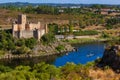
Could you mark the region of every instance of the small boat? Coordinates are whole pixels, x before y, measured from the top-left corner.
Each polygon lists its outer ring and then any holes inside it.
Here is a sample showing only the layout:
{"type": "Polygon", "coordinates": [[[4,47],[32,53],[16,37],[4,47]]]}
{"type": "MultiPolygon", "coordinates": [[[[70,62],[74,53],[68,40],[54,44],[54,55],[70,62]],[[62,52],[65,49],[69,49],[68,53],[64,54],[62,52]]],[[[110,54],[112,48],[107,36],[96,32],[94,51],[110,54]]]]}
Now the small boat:
{"type": "Polygon", "coordinates": [[[90,57],[95,55],[92,53],[88,54],[87,57],[90,57]]]}
{"type": "Polygon", "coordinates": [[[68,53],[65,54],[68,55],[68,53]]]}

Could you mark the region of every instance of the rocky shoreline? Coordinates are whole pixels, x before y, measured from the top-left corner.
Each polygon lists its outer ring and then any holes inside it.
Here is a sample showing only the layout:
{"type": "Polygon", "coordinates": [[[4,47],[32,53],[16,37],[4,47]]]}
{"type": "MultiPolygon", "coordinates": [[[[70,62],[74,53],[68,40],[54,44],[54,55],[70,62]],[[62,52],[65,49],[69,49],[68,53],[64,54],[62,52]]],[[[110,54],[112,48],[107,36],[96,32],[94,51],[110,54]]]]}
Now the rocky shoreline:
{"type": "Polygon", "coordinates": [[[26,58],[39,57],[48,56],[52,55],[59,54],[67,53],[74,50],[75,48],[70,44],[65,42],[59,41],[57,41],[48,45],[39,44],[37,45],[31,50],[29,54],[27,53],[28,54],[24,53],[26,54],[15,55],[11,53],[7,53],[4,55],[0,57],[0,59],[7,59],[20,58],[26,58]],[[55,47],[59,47],[57,46],[61,45],[65,48],[64,49],[59,51],[55,49],[57,48],[55,47]]]}

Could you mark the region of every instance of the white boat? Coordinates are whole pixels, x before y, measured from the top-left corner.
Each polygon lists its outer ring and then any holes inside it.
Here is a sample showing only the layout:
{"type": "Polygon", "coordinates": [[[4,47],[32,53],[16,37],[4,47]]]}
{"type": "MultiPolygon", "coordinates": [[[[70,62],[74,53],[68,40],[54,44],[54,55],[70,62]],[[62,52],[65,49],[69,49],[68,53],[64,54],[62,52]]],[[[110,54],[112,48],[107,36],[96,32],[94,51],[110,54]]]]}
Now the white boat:
{"type": "Polygon", "coordinates": [[[95,55],[92,53],[88,54],[87,57],[90,57],[95,55]]]}

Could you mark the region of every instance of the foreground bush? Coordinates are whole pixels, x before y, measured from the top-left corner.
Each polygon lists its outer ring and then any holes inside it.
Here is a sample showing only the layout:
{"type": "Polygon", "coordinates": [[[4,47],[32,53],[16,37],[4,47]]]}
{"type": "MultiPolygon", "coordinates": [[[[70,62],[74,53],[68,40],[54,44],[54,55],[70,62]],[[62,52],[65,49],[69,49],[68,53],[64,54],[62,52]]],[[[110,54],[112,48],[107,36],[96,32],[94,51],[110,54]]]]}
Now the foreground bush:
{"type": "Polygon", "coordinates": [[[89,67],[92,66],[91,64],[94,64],[92,63],[90,64],[89,62],[89,66],[87,65],[80,65],[82,64],[77,65],[72,63],[68,63],[64,66],[58,68],[53,65],[47,64],[46,65],[43,61],[42,63],[35,64],[33,67],[27,66],[18,66],[13,69],[10,68],[5,66],[0,66],[0,71],[1,69],[0,76],[0,80],[90,80],[89,75],[88,77],[89,71],[89,67]]]}

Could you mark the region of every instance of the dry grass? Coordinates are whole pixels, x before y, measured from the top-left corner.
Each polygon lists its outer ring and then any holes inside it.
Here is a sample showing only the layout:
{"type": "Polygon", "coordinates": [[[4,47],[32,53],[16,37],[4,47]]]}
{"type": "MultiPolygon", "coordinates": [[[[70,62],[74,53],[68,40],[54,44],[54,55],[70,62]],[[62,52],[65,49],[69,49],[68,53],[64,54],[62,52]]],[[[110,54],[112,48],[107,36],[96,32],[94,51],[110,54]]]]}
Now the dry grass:
{"type": "Polygon", "coordinates": [[[113,70],[109,69],[105,70],[98,69],[94,70],[93,69],[89,70],[89,76],[94,80],[120,80],[120,74],[115,73],[113,70]]]}
{"type": "MultiPolygon", "coordinates": [[[[45,22],[58,21],[58,23],[69,23],[65,20],[68,20],[73,19],[71,20],[75,19],[79,19],[79,17],[76,18],[74,15],[64,14],[57,15],[43,14],[26,14],[29,21],[34,22],[40,21],[45,22]]],[[[17,15],[23,13],[21,12],[8,10],[4,9],[0,9],[0,13],[1,11],[0,16],[0,25],[10,25],[11,24],[13,20],[17,19],[17,15]]]]}
{"type": "Polygon", "coordinates": [[[95,25],[91,26],[87,26],[86,28],[83,29],[86,30],[101,30],[105,29],[105,27],[100,25],[97,26],[95,25]]]}

